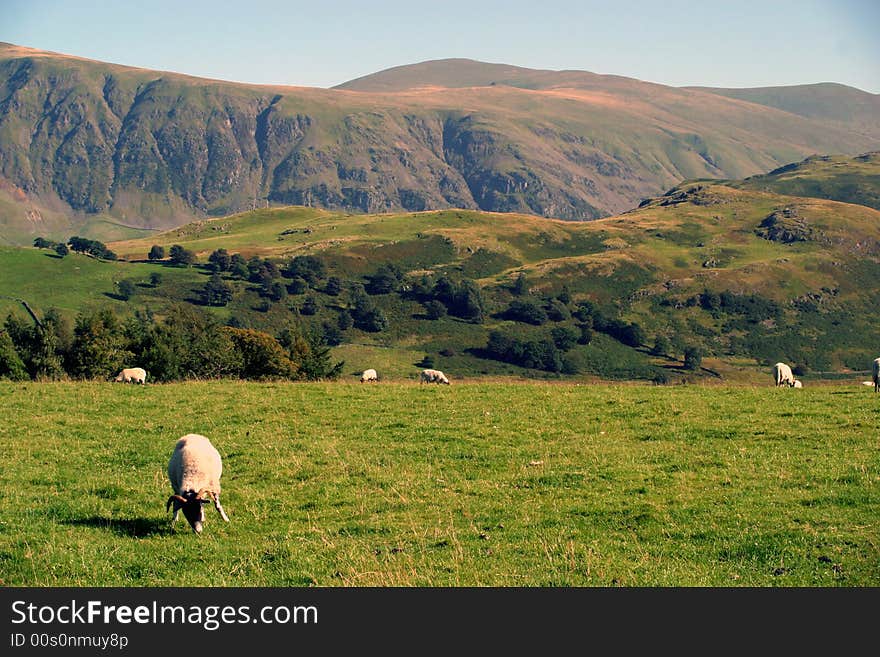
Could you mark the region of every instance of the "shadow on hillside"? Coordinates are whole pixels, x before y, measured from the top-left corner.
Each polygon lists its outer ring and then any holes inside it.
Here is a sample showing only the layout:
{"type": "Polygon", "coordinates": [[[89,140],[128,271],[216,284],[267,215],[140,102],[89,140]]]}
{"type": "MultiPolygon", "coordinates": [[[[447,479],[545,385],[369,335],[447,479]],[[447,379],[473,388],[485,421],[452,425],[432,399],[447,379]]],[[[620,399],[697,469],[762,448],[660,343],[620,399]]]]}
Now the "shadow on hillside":
{"type": "Polygon", "coordinates": [[[104,529],[120,536],[139,538],[169,533],[170,529],[169,519],[141,518],[110,518],[98,516],[83,517],[61,521],[66,525],[104,529]]]}

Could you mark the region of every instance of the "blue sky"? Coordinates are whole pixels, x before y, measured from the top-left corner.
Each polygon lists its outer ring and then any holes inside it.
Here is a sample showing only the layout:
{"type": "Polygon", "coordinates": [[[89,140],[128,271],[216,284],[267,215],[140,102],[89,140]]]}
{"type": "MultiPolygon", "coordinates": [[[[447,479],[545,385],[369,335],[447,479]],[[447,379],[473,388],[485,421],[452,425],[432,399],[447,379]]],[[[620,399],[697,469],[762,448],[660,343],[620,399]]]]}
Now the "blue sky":
{"type": "Polygon", "coordinates": [[[535,68],[589,70],[597,73],[622,75],[665,84],[739,87],[838,82],[880,94],[880,0],[812,0],[615,2],[532,0],[528,1],[314,0],[179,1],[155,0],[146,3],[73,0],[0,0],[0,40],[111,62],[236,81],[326,87],[393,66],[454,56],[535,68]]]}

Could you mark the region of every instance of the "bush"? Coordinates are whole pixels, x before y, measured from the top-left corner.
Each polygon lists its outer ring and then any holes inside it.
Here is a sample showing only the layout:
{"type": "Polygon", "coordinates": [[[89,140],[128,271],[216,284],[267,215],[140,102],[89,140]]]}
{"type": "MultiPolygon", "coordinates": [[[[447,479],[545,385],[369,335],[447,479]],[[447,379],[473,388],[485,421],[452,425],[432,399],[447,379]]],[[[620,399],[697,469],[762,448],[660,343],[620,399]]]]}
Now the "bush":
{"type": "Polygon", "coordinates": [[[684,350],[684,368],[688,370],[696,370],[700,368],[702,360],[702,352],[697,346],[687,346],[684,350]]]}
{"type": "Polygon", "coordinates": [[[337,296],[341,293],[342,289],[342,280],[338,277],[333,276],[333,277],[328,278],[324,289],[325,294],[332,296],[337,296]]]}
{"type": "Polygon", "coordinates": [[[62,243],[58,243],[54,249],[57,255],[61,256],[63,258],[69,254],[68,246],[62,243]]]}
{"type": "Polygon", "coordinates": [[[447,315],[447,308],[440,300],[429,300],[424,305],[427,317],[432,320],[437,320],[442,318],[447,315]]]}
{"type": "Polygon", "coordinates": [[[541,325],[547,321],[547,315],[543,309],[536,303],[530,300],[521,300],[517,299],[512,301],[502,315],[506,319],[528,323],[534,325],[541,325]]]}
{"type": "Polygon", "coordinates": [[[118,295],[123,299],[127,301],[136,293],[136,285],[130,280],[124,279],[116,283],[117,285],[118,295]]]}
{"type": "Polygon", "coordinates": [[[548,318],[553,321],[556,322],[564,321],[569,319],[571,315],[566,305],[557,299],[551,299],[547,306],[546,313],[548,318]]]}
{"type": "Polygon", "coordinates": [[[221,328],[221,332],[228,336],[234,345],[241,358],[241,367],[239,374],[242,378],[249,379],[284,378],[293,378],[297,372],[298,367],[290,360],[288,354],[279,342],[272,336],[266,333],[252,329],[241,329],[226,326],[221,328]]]}

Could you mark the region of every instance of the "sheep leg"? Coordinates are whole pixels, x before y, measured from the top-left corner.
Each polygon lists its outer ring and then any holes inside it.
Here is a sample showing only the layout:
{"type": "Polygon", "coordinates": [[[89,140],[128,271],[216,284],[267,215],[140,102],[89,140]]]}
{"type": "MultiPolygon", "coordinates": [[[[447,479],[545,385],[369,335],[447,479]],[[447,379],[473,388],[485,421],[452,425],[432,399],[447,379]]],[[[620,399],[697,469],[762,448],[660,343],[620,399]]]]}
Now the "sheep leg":
{"type": "Polygon", "coordinates": [[[220,502],[220,498],[219,494],[214,494],[213,497],[215,507],[221,517],[225,522],[229,522],[229,519],[220,502]]]}
{"type": "Polygon", "coordinates": [[[179,514],[179,507],[175,506],[175,507],[171,523],[173,525],[177,522],[179,514]]]}

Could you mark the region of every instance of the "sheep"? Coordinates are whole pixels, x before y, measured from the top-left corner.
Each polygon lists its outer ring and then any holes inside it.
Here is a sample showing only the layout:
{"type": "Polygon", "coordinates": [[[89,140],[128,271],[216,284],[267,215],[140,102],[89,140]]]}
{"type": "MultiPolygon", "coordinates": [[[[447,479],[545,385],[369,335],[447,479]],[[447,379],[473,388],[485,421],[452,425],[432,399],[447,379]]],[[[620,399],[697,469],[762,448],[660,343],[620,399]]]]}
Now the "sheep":
{"type": "Polygon", "coordinates": [[[203,506],[211,500],[224,522],[230,521],[220,502],[220,479],[222,472],[222,460],[220,455],[207,437],[197,434],[188,434],[178,439],[168,465],[168,475],[174,494],[170,496],[166,504],[166,513],[174,504],[174,512],[171,523],[176,523],[181,508],[194,533],[200,534],[205,517],[203,506]]]}
{"type": "Polygon", "coordinates": [[[115,379],[115,382],[135,383],[140,384],[145,384],[147,374],[144,368],[128,368],[122,369],[115,379]]]}
{"type": "Polygon", "coordinates": [[[362,374],[360,380],[361,383],[373,381],[378,382],[378,377],[377,373],[375,369],[365,369],[362,374]]]}
{"type": "Polygon", "coordinates": [[[794,379],[792,385],[793,388],[802,388],[803,386],[802,382],[798,379],[794,379]]]}
{"type": "Polygon", "coordinates": [[[786,364],[778,361],[773,368],[773,374],[776,387],[784,385],[791,387],[794,385],[794,377],[791,368],[786,364]]]}
{"type": "Polygon", "coordinates": [[[872,361],[872,380],[874,387],[875,394],[880,388],[880,356],[872,361]]]}
{"type": "Polygon", "coordinates": [[[423,383],[434,383],[450,385],[450,382],[447,376],[441,371],[433,369],[426,369],[421,372],[420,379],[420,385],[423,383]]]}

